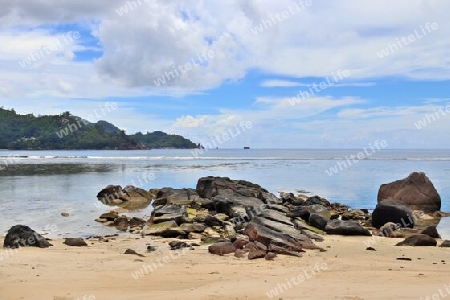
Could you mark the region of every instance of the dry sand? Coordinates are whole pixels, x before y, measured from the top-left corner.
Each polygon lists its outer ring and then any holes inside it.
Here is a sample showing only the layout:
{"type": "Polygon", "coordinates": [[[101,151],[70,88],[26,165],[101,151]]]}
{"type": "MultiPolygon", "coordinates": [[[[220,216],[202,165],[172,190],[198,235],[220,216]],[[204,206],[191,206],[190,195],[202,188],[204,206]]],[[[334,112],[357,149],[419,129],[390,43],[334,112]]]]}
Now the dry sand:
{"type": "Polygon", "coordinates": [[[373,246],[378,251],[366,251],[367,237],[326,236],[326,241],[321,244],[328,252],[307,251],[302,258],[279,256],[273,261],[239,259],[231,255],[221,257],[208,254],[206,246],[197,247],[176,258],[172,258],[167,241],[148,237],[140,239],[119,237],[106,243],[95,240],[89,240],[89,247],[78,248],[65,246],[61,240],[51,241],[55,245],[49,249],[23,248],[0,262],[0,299],[53,299],[58,300],[81,299],[85,300],[120,299],[270,299],[267,294],[279,284],[285,284],[288,289],[272,299],[420,299],[438,293],[440,288],[444,294],[446,286],[450,286],[450,248],[426,247],[398,247],[392,246],[400,240],[384,238],[373,246]],[[157,246],[157,252],[146,253],[144,257],[123,254],[128,247],[143,253],[147,241],[157,246]],[[138,279],[134,279],[132,275],[144,265],[158,267],[138,279]],[[285,280],[304,274],[305,269],[310,277],[303,282],[291,282],[289,287],[285,280]],[[310,268],[317,264],[328,268],[313,276],[310,268]],[[408,257],[413,261],[399,261],[397,257],[408,257]],[[156,262],[159,257],[161,266],[156,262]]]}

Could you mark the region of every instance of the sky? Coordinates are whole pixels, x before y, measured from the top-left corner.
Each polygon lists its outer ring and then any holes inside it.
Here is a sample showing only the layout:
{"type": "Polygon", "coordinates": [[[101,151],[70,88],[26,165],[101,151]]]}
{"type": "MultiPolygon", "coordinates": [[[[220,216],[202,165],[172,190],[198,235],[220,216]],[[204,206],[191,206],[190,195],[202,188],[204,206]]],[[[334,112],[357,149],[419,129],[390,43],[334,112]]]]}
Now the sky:
{"type": "Polygon", "coordinates": [[[100,119],[109,121],[129,133],[160,131],[182,135],[197,143],[204,143],[232,133],[232,137],[219,143],[220,148],[361,148],[385,139],[388,148],[450,148],[450,25],[448,0],[295,0],[137,0],[133,1],[115,0],[80,1],[76,0],[30,0],[12,1],[0,0],[0,106],[15,109],[18,113],[39,115],[58,114],[66,111],[94,122],[100,119]],[[107,109],[114,102],[116,109],[107,109]]]}

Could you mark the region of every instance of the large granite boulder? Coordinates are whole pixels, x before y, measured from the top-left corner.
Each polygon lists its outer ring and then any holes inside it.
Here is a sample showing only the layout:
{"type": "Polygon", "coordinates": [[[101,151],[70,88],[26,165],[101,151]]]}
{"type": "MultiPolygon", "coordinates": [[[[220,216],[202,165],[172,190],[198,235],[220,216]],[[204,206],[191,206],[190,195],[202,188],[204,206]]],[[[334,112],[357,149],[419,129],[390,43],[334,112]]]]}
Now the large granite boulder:
{"type": "Polygon", "coordinates": [[[340,235],[351,236],[359,235],[362,236],[371,236],[371,233],[365,228],[358,223],[354,221],[346,220],[348,221],[335,219],[336,220],[330,220],[327,224],[325,228],[325,232],[328,234],[340,235]]]}
{"type": "Polygon", "coordinates": [[[438,211],[441,209],[441,198],[433,184],[423,172],[412,172],[407,178],[386,184],[381,184],[378,194],[378,203],[386,199],[393,199],[402,202],[412,209],[417,210],[421,210],[427,213],[438,211]]]}
{"type": "Polygon", "coordinates": [[[433,238],[428,235],[424,234],[416,234],[418,235],[413,235],[407,238],[403,241],[395,245],[398,246],[437,246],[437,241],[433,238]]]}
{"type": "Polygon", "coordinates": [[[52,245],[42,236],[27,226],[21,225],[15,225],[9,229],[5,237],[4,242],[4,248],[17,248],[31,246],[43,248],[47,248],[52,245]]]}
{"type": "Polygon", "coordinates": [[[372,214],[372,224],[376,229],[381,227],[386,223],[390,222],[397,223],[398,227],[402,227],[413,228],[415,224],[412,212],[406,205],[401,202],[390,199],[379,202],[372,214]]]}

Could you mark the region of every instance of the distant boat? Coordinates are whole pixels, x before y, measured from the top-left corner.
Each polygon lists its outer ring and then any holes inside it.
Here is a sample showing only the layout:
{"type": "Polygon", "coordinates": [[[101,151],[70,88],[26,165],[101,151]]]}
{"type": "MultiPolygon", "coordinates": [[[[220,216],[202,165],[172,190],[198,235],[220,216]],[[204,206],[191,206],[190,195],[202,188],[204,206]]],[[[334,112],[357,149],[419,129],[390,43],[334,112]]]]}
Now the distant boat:
{"type": "Polygon", "coordinates": [[[251,148],[247,146],[243,148],[245,149],[246,150],[250,149],[251,148]]]}

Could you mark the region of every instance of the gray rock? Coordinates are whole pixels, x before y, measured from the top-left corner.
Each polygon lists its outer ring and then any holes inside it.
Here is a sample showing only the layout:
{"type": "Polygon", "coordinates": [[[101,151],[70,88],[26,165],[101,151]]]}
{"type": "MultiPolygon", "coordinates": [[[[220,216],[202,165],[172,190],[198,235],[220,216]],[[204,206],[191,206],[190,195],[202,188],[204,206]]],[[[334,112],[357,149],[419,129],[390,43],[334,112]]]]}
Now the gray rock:
{"type": "Polygon", "coordinates": [[[356,235],[367,236],[371,236],[371,233],[365,228],[358,223],[349,220],[345,221],[335,219],[337,220],[330,220],[327,224],[325,228],[325,232],[328,234],[343,235],[347,236],[348,235],[352,236],[356,235]]]}
{"type": "Polygon", "coordinates": [[[372,224],[375,228],[379,228],[388,222],[392,222],[397,224],[402,227],[414,228],[414,220],[413,215],[411,211],[407,206],[400,202],[392,199],[388,199],[378,203],[372,215],[372,224]]]}
{"type": "Polygon", "coordinates": [[[309,225],[310,225],[317,228],[324,231],[327,224],[330,220],[327,218],[321,215],[315,213],[311,213],[309,219],[309,225]]]}
{"type": "Polygon", "coordinates": [[[21,225],[15,225],[9,229],[5,237],[4,242],[4,248],[16,248],[32,246],[37,247],[43,248],[47,248],[52,245],[42,236],[27,226],[21,225]]]}
{"type": "Polygon", "coordinates": [[[441,247],[450,247],[450,240],[445,240],[445,242],[444,240],[440,246],[441,247]]]}

